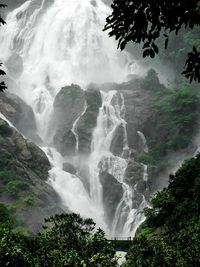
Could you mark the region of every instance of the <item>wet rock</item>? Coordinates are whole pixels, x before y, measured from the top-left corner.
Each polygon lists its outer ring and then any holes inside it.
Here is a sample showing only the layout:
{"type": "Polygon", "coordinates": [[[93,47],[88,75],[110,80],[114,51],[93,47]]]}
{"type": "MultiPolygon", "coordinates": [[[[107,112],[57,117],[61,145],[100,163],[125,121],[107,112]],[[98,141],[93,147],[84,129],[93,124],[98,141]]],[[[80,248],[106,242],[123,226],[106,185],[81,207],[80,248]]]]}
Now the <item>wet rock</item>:
{"type": "Polygon", "coordinates": [[[73,154],[75,150],[76,141],[75,137],[71,131],[74,121],[80,116],[84,109],[85,99],[85,94],[83,90],[77,85],[73,84],[70,86],[63,87],[57,95],[54,101],[54,119],[52,124],[56,130],[55,131],[54,140],[54,144],[57,149],[63,156],[73,154]]]}
{"type": "Polygon", "coordinates": [[[1,190],[0,198],[0,202],[11,206],[14,214],[19,222],[30,232],[36,232],[42,229],[41,228],[45,217],[61,212],[61,202],[59,197],[50,185],[46,182],[48,178],[48,172],[50,169],[50,164],[44,152],[32,142],[23,138],[23,136],[13,128],[8,125],[9,124],[0,118],[0,192],[1,190]],[[9,184],[13,185],[10,188],[9,184]]]}
{"type": "Polygon", "coordinates": [[[37,131],[36,123],[34,115],[32,108],[25,103],[22,99],[17,96],[6,91],[7,92],[1,93],[0,94],[0,111],[22,134],[34,142],[38,144],[41,144],[42,142],[41,138],[38,136],[37,131]]]}
{"type": "Polygon", "coordinates": [[[120,124],[116,129],[113,135],[113,139],[112,139],[110,151],[111,151],[113,155],[117,156],[121,156],[123,152],[124,140],[124,129],[123,124],[120,124]]]}
{"type": "Polygon", "coordinates": [[[116,209],[118,204],[122,198],[123,194],[123,191],[122,184],[117,181],[114,176],[106,172],[101,172],[99,176],[101,184],[102,184],[103,196],[103,201],[106,212],[106,215],[108,223],[111,223],[115,214],[116,209]]]}
{"type": "Polygon", "coordinates": [[[56,133],[54,137],[54,143],[56,148],[63,156],[70,155],[74,155],[75,151],[76,144],[76,140],[75,136],[71,130],[59,129],[56,133]]]}
{"type": "Polygon", "coordinates": [[[85,92],[85,96],[87,104],[87,108],[85,112],[78,122],[77,125],[77,132],[79,136],[79,152],[85,154],[89,154],[90,152],[91,147],[92,135],[93,131],[96,126],[97,122],[97,118],[99,113],[99,108],[101,107],[102,103],[101,95],[99,90],[93,89],[89,89],[85,92]]]}
{"type": "Polygon", "coordinates": [[[143,178],[144,169],[142,165],[138,163],[133,160],[132,160],[130,161],[129,161],[127,169],[126,169],[124,182],[128,184],[133,187],[135,184],[144,179],[143,178]]]}
{"type": "Polygon", "coordinates": [[[13,128],[8,125],[4,120],[0,119],[0,145],[1,159],[6,151],[5,160],[9,156],[10,159],[14,158],[16,160],[7,162],[8,169],[10,165],[15,164],[14,168],[21,167],[18,169],[24,170],[28,169],[39,176],[43,180],[47,180],[48,172],[50,168],[50,164],[44,152],[32,142],[26,139],[24,139],[22,135],[13,128]]]}
{"type": "Polygon", "coordinates": [[[76,174],[76,169],[71,163],[67,162],[66,162],[64,163],[63,164],[63,170],[67,172],[72,174],[76,174]]]}
{"type": "Polygon", "coordinates": [[[134,209],[138,209],[141,204],[143,200],[143,194],[141,194],[138,190],[134,190],[133,192],[132,201],[132,206],[134,209]]]}

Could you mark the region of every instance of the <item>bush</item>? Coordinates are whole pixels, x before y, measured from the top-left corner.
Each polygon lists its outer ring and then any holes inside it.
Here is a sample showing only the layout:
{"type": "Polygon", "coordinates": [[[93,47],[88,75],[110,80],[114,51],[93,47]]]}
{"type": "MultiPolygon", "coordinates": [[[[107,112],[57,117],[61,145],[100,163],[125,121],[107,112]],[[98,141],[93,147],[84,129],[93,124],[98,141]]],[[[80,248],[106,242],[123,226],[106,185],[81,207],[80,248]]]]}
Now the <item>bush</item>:
{"type": "Polygon", "coordinates": [[[196,132],[198,124],[199,114],[199,94],[194,90],[192,90],[191,86],[186,83],[183,83],[180,89],[172,90],[168,91],[168,93],[161,97],[153,107],[157,111],[159,119],[159,123],[155,121],[154,129],[154,133],[159,133],[159,135],[153,135],[149,137],[148,141],[148,145],[150,149],[150,153],[153,158],[157,161],[166,155],[168,151],[175,151],[186,148],[191,142],[192,138],[196,132]]]}
{"type": "Polygon", "coordinates": [[[35,236],[27,236],[21,233],[14,232],[9,229],[7,230],[0,227],[0,258],[1,266],[30,267],[34,266],[39,267],[58,267],[56,266],[65,267],[117,267],[117,259],[115,256],[115,251],[111,243],[106,239],[103,231],[99,229],[95,230],[95,223],[90,219],[84,219],[76,214],[59,214],[61,215],[56,215],[46,220],[46,224],[44,228],[44,232],[35,236]]]}
{"type": "Polygon", "coordinates": [[[132,246],[127,255],[127,260],[123,266],[124,267],[172,267],[189,267],[200,266],[200,259],[199,255],[200,247],[200,168],[200,153],[196,157],[189,160],[183,164],[181,168],[177,171],[175,175],[171,175],[168,187],[157,193],[151,202],[152,208],[145,208],[146,220],[138,235],[132,242],[132,246]]]}
{"type": "Polygon", "coordinates": [[[7,193],[12,196],[17,196],[21,191],[25,191],[29,190],[29,184],[22,180],[22,179],[19,178],[9,182],[6,186],[6,188],[5,188],[7,193]]]}

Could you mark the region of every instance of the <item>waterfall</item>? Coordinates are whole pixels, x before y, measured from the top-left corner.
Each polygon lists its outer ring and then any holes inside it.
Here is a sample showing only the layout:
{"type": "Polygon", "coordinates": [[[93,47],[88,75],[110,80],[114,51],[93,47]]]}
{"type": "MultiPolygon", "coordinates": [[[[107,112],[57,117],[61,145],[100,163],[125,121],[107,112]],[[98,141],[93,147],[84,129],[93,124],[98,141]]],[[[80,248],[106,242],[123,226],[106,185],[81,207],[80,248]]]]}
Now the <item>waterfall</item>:
{"type": "MultiPolygon", "coordinates": [[[[125,107],[123,94],[120,94],[115,91],[110,91],[108,92],[101,92],[102,96],[102,106],[100,110],[96,127],[93,134],[92,153],[89,160],[90,172],[91,198],[103,215],[102,187],[99,178],[99,173],[102,171],[106,171],[114,177],[117,181],[121,183],[124,192],[121,200],[118,205],[114,216],[110,233],[111,236],[133,236],[138,226],[144,218],[144,216],[141,212],[142,210],[147,204],[144,196],[142,196],[142,201],[137,209],[133,207],[133,196],[137,193],[137,183],[133,189],[124,181],[125,173],[129,159],[123,158],[124,151],[128,149],[128,143],[126,127],[126,122],[124,118],[125,114],[125,107]],[[119,125],[123,125],[124,132],[123,151],[121,156],[114,156],[110,150],[111,144],[115,131],[119,125]]],[[[146,179],[147,171],[148,169],[144,168],[144,176],[146,179]]]]}
{"type": "Polygon", "coordinates": [[[76,140],[75,153],[76,154],[78,153],[79,147],[79,137],[77,133],[76,134],[76,130],[77,124],[80,119],[84,114],[85,113],[87,108],[87,104],[85,103],[83,112],[81,114],[74,122],[71,130],[74,135],[76,140]]]}
{"type": "MultiPolygon", "coordinates": [[[[0,57],[7,67],[7,73],[11,85],[9,90],[23,99],[26,103],[32,107],[36,120],[38,134],[43,141],[42,148],[50,161],[52,168],[49,173],[49,182],[61,197],[64,206],[71,211],[79,213],[83,216],[92,217],[98,226],[102,227],[108,234],[133,235],[138,225],[143,219],[140,211],[146,204],[144,196],[138,208],[133,208],[132,200],[137,190],[137,185],[133,189],[123,181],[129,158],[125,157],[129,149],[125,117],[125,106],[123,94],[119,94],[115,91],[101,92],[102,103],[97,120],[97,124],[92,136],[91,153],[85,161],[89,168],[90,188],[88,192],[79,176],[68,173],[63,170],[63,163],[69,159],[62,156],[52,145],[51,125],[54,99],[61,87],[73,83],[78,84],[85,89],[89,83],[124,82],[129,73],[129,67],[133,60],[127,52],[121,53],[117,50],[115,40],[108,38],[102,29],[111,9],[100,0],[33,0],[26,2],[18,8],[8,14],[6,19],[7,25],[0,28],[0,57]],[[123,196],[118,204],[112,224],[113,229],[109,229],[105,221],[105,211],[102,196],[102,186],[99,179],[99,173],[104,170],[111,174],[121,185],[123,189],[123,196]],[[115,131],[121,124],[123,128],[123,150],[120,156],[113,155],[111,151],[111,145],[115,131]],[[13,78],[9,68],[18,69],[18,63],[12,60],[12,55],[18,55],[22,62],[19,76],[13,78]]],[[[86,105],[80,116],[74,122],[71,130],[76,138],[76,153],[78,153],[79,139],[76,129],[78,121],[87,109],[86,105]]]]}
{"type": "Polygon", "coordinates": [[[149,149],[148,148],[146,139],[143,133],[139,131],[137,131],[138,134],[141,139],[143,147],[144,152],[147,153],[149,152],[149,149]]]}

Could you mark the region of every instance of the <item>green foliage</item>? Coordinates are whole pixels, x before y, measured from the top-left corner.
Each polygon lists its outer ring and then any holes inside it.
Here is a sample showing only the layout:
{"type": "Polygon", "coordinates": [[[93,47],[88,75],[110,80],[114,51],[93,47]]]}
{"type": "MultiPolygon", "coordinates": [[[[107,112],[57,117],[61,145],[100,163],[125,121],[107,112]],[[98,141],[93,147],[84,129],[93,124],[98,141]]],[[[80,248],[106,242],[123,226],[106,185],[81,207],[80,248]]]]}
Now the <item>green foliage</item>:
{"type": "MultiPolygon", "coordinates": [[[[159,52],[158,41],[162,35],[165,41],[165,50],[168,46],[169,37],[172,33],[179,34],[180,29],[187,28],[192,29],[196,26],[199,27],[200,23],[199,0],[194,0],[190,2],[181,0],[150,1],[146,0],[142,1],[138,0],[133,1],[113,0],[112,6],[112,13],[106,20],[106,24],[104,30],[109,30],[109,35],[114,36],[118,42],[118,46],[123,50],[128,42],[143,44],[143,57],[148,57],[154,58],[159,52]]],[[[191,80],[189,81],[196,80],[200,81],[200,52],[194,47],[192,52],[189,53],[185,65],[185,71],[182,73],[191,80]]]]}
{"type": "Polygon", "coordinates": [[[16,179],[12,181],[11,181],[7,184],[6,189],[7,193],[12,196],[17,196],[18,193],[22,191],[25,191],[29,189],[29,184],[24,181],[22,180],[24,179],[16,179]]]}
{"type": "Polygon", "coordinates": [[[36,200],[35,196],[33,192],[27,192],[23,198],[22,199],[23,203],[24,203],[30,206],[34,206],[36,204],[36,200]]]}
{"type": "Polygon", "coordinates": [[[130,240],[112,240],[111,242],[116,251],[128,251],[132,244],[132,241],[130,240]]]}
{"type": "Polygon", "coordinates": [[[3,227],[7,227],[10,228],[13,224],[14,223],[14,219],[11,215],[8,209],[4,204],[0,203],[0,227],[5,228],[3,227]]]}
{"type": "Polygon", "coordinates": [[[146,153],[142,152],[138,153],[136,153],[134,154],[134,158],[135,160],[143,163],[144,164],[154,164],[156,163],[152,156],[146,153]]]}
{"type": "Polygon", "coordinates": [[[183,38],[184,44],[188,45],[192,47],[195,46],[199,51],[200,47],[200,40],[198,27],[196,30],[195,28],[192,32],[191,30],[186,32],[186,33],[183,34],[183,38]]]}
{"type": "Polygon", "coordinates": [[[4,187],[2,187],[2,190],[11,196],[14,197],[18,196],[22,192],[29,192],[30,188],[30,182],[21,177],[17,175],[16,175],[14,171],[9,171],[3,170],[5,171],[0,171],[0,180],[2,184],[3,182],[4,187]]]}
{"type": "Polygon", "coordinates": [[[127,255],[127,260],[123,267],[148,267],[172,267],[189,267],[200,266],[200,259],[199,255],[200,245],[200,166],[200,153],[196,157],[191,159],[184,163],[182,167],[177,171],[175,175],[171,175],[168,187],[157,193],[151,202],[152,207],[145,210],[145,213],[147,218],[143,228],[133,241],[132,246],[127,255]]]}
{"type": "MultiPolygon", "coordinates": [[[[46,241],[44,246],[39,251],[39,255],[43,255],[42,260],[42,266],[47,263],[47,266],[60,266],[56,263],[55,265],[52,265],[52,258],[55,251],[59,251],[60,254],[59,259],[63,261],[69,258],[70,253],[81,260],[82,264],[86,266],[106,266],[110,267],[112,266],[116,266],[116,260],[114,256],[115,251],[109,241],[105,237],[105,235],[101,229],[95,231],[95,226],[94,222],[90,219],[82,219],[79,215],[75,214],[61,214],[49,218],[46,223],[50,224],[50,227],[45,226],[45,231],[42,237],[46,241]],[[75,250],[76,254],[73,254],[75,250]]],[[[71,266],[83,266],[81,265],[68,265],[71,266]]],[[[64,266],[66,265],[59,265],[64,266]]]]}
{"type": "Polygon", "coordinates": [[[200,259],[199,255],[200,243],[200,219],[196,222],[190,222],[190,225],[170,235],[164,235],[156,236],[149,238],[144,236],[140,237],[134,239],[132,243],[132,247],[128,253],[126,258],[127,260],[123,267],[161,267],[172,267],[170,266],[179,267],[189,267],[200,266],[200,259]]]}
{"type": "Polygon", "coordinates": [[[136,235],[137,233],[137,237],[148,236],[148,235],[153,233],[155,230],[155,228],[145,227],[142,228],[138,230],[140,231],[137,231],[136,235]]]}
{"type": "Polygon", "coordinates": [[[186,83],[183,83],[181,89],[171,90],[164,94],[161,91],[162,97],[156,103],[154,107],[158,114],[159,122],[156,122],[154,126],[155,130],[154,132],[159,133],[159,137],[156,135],[150,136],[148,144],[150,148],[151,156],[156,160],[160,160],[169,151],[176,151],[187,147],[195,133],[198,124],[199,112],[199,94],[194,90],[186,83]]]}
{"type": "Polygon", "coordinates": [[[148,226],[158,227],[164,225],[171,229],[178,229],[187,223],[190,219],[194,220],[197,216],[200,210],[200,153],[197,156],[184,163],[182,167],[177,171],[175,175],[170,175],[169,186],[156,194],[156,195],[152,200],[152,208],[148,208],[144,211],[147,217],[147,222],[148,226]]]}
{"type": "Polygon", "coordinates": [[[159,90],[161,86],[159,80],[158,75],[154,69],[150,69],[147,73],[147,74],[143,82],[142,86],[144,89],[151,90],[155,90],[153,91],[159,90]]]}
{"type": "Polygon", "coordinates": [[[38,266],[35,259],[30,252],[28,247],[26,246],[27,244],[27,238],[21,234],[17,233],[13,233],[10,229],[0,228],[0,260],[1,266],[6,266],[11,267],[15,266],[16,267],[27,267],[38,266]]]}
{"type": "Polygon", "coordinates": [[[99,229],[97,230],[94,229],[95,225],[91,219],[84,219],[76,214],[61,214],[51,217],[46,220],[46,224],[44,228],[44,232],[33,237],[24,235],[23,233],[14,232],[9,229],[0,228],[0,261],[2,266],[9,266],[24,267],[28,266],[45,267],[97,267],[111,267],[117,266],[117,260],[115,257],[115,251],[110,242],[106,239],[103,231],[99,229]]]}

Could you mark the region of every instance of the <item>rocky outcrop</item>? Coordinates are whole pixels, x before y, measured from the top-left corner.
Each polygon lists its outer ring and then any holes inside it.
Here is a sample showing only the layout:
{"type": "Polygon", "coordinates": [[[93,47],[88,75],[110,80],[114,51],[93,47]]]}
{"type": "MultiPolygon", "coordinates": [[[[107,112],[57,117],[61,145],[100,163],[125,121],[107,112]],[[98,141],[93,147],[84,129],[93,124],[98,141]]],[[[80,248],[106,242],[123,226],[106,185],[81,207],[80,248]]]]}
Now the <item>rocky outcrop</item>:
{"type": "Polygon", "coordinates": [[[142,165],[138,163],[133,159],[129,161],[125,174],[125,177],[124,182],[128,184],[133,187],[135,187],[133,186],[139,182],[139,181],[143,180],[144,169],[142,165]]]}
{"type": "Polygon", "coordinates": [[[76,174],[76,169],[71,163],[67,162],[66,162],[64,163],[63,164],[63,170],[67,172],[72,174],[76,174]]]}
{"type": "Polygon", "coordinates": [[[123,124],[120,124],[116,129],[114,133],[113,138],[111,144],[110,151],[111,151],[113,155],[117,156],[121,156],[123,152],[124,144],[124,128],[123,124]]]}
{"type": "Polygon", "coordinates": [[[157,96],[150,91],[152,90],[146,90],[143,86],[143,79],[135,79],[127,83],[117,86],[117,90],[119,90],[123,94],[125,102],[125,119],[127,123],[127,127],[128,143],[130,148],[139,149],[140,137],[137,132],[138,131],[144,132],[144,125],[148,124],[150,129],[150,122],[155,113],[155,111],[152,107],[155,102],[156,102],[157,96]]]}
{"type": "Polygon", "coordinates": [[[54,143],[57,150],[64,156],[68,155],[69,156],[74,155],[75,151],[76,144],[76,140],[75,136],[71,130],[70,129],[69,131],[67,126],[66,128],[58,129],[55,136],[54,137],[54,143]]]}
{"type": "Polygon", "coordinates": [[[22,99],[17,96],[6,91],[7,92],[1,93],[0,94],[0,111],[22,134],[39,145],[42,142],[40,138],[37,134],[37,130],[36,123],[34,115],[32,108],[25,103],[22,99]]]}
{"type": "MultiPolygon", "coordinates": [[[[0,142],[1,160],[3,160],[3,154],[5,157],[4,159],[8,158],[12,159],[6,164],[7,167],[12,168],[14,167],[15,169],[23,174],[23,170],[28,170],[35,172],[41,179],[46,180],[48,176],[48,172],[50,168],[50,164],[44,152],[38,147],[33,143],[27,139],[24,139],[21,134],[7,124],[4,120],[0,119],[0,142]],[[14,163],[14,166],[11,165],[14,163]]],[[[25,171],[24,175],[27,172],[25,171]]]]}
{"type": "Polygon", "coordinates": [[[91,147],[92,135],[94,129],[97,123],[97,119],[99,112],[99,108],[100,108],[102,104],[102,100],[101,95],[99,90],[93,89],[88,89],[85,93],[85,95],[87,106],[86,110],[82,117],[79,120],[77,124],[77,133],[79,137],[79,152],[85,154],[89,154],[90,152],[91,147]]]}
{"type": "Polygon", "coordinates": [[[111,223],[114,217],[116,209],[118,204],[122,198],[123,194],[123,191],[122,184],[117,181],[112,175],[106,172],[101,172],[99,176],[101,184],[102,184],[103,196],[103,201],[106,213],[106,215],[108,223],[111,223]]]}
{"type": "Polygon", "coordinates": [[[43,223],[44,217],[48,216],[60,211],[60,199],[53,189],[46,182],[48,178],[48,172],[50,168],[50,164],[44,152],[29,140],[23,138],[23,136],[13,128],[8,125],[4,120],[0,119],[0,193],[0,202],[4,203],[10,207],[20,223],[20,225],[28,229],[28,231],[33,232],[38,231],[43,223]]]}
{"type": "Polygon", "coordinates": [[[54,121],[53,125],[55,126],[56,130],[54,138],[54,144],[58,151],[64,156],[73,154],[75,150],[76,140],[74,135],[71,130],[76,119],[80,116],[83,111],[85,102],[85,94],[83,90],[77,85],[73,84],[70,86],[63,87],[57,95],[54,102],[54,121]]]}
{"type": "Polygon", "coordinates": [[[72,130],[75,122],[78,118],[75,129],[74,129],[78,135],[79,147],[79,152],[82,154],[89,154],[91,146],[92,134],[97,122],[98,113],[102,103],[100,91],[96,89],[88,89],[87,91],[83,91],[78,85],[71,84],[73,85],[62,88],[56,97],[54,103],[54,123],[56,130],[54,137],[54,144],[58,151],[64,156],[68,155],[70,156],[74,155],[76,144],[76,139],[75,135],[72,130]]]}

